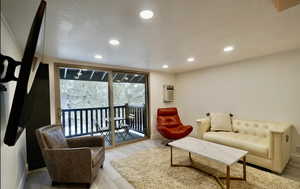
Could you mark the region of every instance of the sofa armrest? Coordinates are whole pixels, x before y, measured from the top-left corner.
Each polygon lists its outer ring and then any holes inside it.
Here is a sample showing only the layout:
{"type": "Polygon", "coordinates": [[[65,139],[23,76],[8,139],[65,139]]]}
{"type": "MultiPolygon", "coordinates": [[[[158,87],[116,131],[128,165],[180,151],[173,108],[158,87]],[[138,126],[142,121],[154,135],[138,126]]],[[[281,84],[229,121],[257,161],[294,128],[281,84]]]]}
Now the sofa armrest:
{"type": "Polygon", "coordinates": [[[54,149],[45,149],[44,153],[47,166],[50,175],[53,180],[57,182],[61,182],[67,180],[70,178],[78,179],[79,183],[81,180],[86,181],[91,180],[92,175],[91,166],[92,168],[92,163],[91,150],[88,148],[56,148],[54,149]]]}
{"type": "Polygon", "coordinates": [[[196,133],[196,137],[201,138],[202,140],[203,136],[204,133],[209,131],[210,129],[210,120],[208,118],[204,118],[202,119],[198,119],[196,120],[197,124],[196,133]]]}
{"type": "Polygon", "coordinates": [[[84,136],[80,137],[68,138],[67,141],[68,145],[72,148],[87,147],[104,147],[105,144],[104,139],[102,136],[84,136]]]}
{"type": "Polygon", "coordinates": [[[291,128],[291,125],[282,125],[278,126],[274,128],[273,128],[270,130],[272,134],[273,133],[284,133],[291,128]]]}
{"type": "Polygon", "coordinates": [[[275,129],[270,130],[270,147],[271,151],[270,154],[271,158],[273,161],[273,170],[279,173],[281,173],[288,162],[290,157],[291,139],[291,126],[289,125],[283,125],[275,129]]]}

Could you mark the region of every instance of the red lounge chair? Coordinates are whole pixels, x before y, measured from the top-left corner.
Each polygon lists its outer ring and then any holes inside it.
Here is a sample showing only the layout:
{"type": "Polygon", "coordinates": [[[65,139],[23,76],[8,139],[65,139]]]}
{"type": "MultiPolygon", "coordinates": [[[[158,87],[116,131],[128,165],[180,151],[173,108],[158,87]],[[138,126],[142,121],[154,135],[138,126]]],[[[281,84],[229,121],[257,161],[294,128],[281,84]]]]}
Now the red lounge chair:
{"type": "Polygon", "coordinates": [[[192,126],[188,125],[184,125],[182,124],[180,119],[176,108],[159,108],[157,112],[157,128],[161,135],[168,139],[174,140],[182,138],[186,136],[192,132],[193,128],[192,126]]]}

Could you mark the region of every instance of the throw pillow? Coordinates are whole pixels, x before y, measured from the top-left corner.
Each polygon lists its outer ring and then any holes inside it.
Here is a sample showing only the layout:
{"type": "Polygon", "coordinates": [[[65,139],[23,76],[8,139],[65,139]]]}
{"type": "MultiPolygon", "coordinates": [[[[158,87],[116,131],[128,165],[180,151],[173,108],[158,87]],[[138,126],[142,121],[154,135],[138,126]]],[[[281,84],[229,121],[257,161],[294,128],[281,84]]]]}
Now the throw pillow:
{"type": "Polygon", "coordinates": [[[210,113],[209,115],[211,122],[211,130],[214,131],[227,131],[231,132],[233,131],[232,126],[231,114],[217,113],[210,113]]]}

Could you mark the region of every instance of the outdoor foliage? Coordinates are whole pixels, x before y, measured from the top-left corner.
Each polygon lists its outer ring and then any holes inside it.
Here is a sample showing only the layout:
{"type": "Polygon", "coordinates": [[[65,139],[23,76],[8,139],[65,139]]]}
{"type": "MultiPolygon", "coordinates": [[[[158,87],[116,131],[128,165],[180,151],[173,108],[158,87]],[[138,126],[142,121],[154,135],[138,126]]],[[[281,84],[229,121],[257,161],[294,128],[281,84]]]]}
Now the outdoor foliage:
{"type": "MultiPolygon", "coordinates": [[[[108,105],[108,82],[89,81],[71,80],[67,80],[61,79],[60,82],[61,104],[62,109],[86,108],[107,107],[108,105]]],[[[127,103],[131,105],[141,105],[145,104],[145,84],[129,83],[114,83],[113,86],[114,105],[123,105],[127,103]]]]}

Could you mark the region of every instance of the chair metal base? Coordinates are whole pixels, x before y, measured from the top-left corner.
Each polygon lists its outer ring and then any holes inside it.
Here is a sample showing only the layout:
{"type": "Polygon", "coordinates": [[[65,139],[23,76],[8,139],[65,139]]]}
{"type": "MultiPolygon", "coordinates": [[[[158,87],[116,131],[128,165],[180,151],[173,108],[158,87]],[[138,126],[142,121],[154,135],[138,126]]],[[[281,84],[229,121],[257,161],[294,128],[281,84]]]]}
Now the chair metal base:
{"type": "Polygon", "coordinates": [[[185,167],[192,168],[196,170],[204,173],[214,178],[215,178],[216,182],[219,184],[222,189],[230,189],[230,181],[233,180],[242,180],[246,181],[246,156],[243,157],[243,176],[241,177],[234,177],[230,176],[230,166],[226,166],[226,176],[224,177],[219,177],[212,174],[206,171],[193,166],[193,162],[191,154],[191,152],[189,152],[189,159],[191,163],[190,165],[186,165],[174,164],[173,161],[173,153],[172,146],[170,146],[171,155],[170,159],[170,163],[171,167],[185,167]],[[222,180],[224,180],[226,181],[224,184],[222,180]]]}
{"type": "Polygon", "coordinates": [[[168,143],[169,143],[175,140],[169,139],[164,139],[166,140],[162,140],[161,144],[165,146],[169,146],[168,143]]]}

